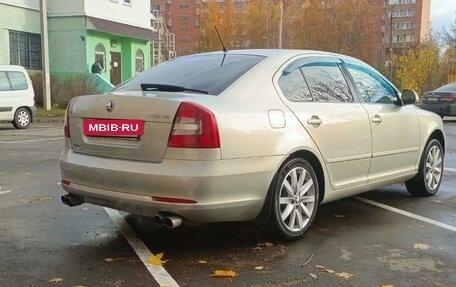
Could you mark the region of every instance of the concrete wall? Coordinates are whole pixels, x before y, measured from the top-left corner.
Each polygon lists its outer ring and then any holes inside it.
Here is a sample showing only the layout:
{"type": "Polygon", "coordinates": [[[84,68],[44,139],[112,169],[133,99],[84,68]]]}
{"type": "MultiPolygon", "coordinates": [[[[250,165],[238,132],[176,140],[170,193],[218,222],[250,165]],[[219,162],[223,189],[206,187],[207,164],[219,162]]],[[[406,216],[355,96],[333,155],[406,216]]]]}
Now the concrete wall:
{"type": "Polygon", "coordinates": [[[0,1],[0,64],[10,64],[9,35],[9,30],[12,30],[40,34],[40,17],[39,10],[34,9],[32,5],[34,1],[28,1],[24,0],[20,1],[14,1],[10,0],[10,1],[0,1]],[[10,2],[17,2],[14,6],[10,4],[10,2]],[[4,4],[8,2],[9,4],[4,4]]]}
{"type": "Polygon", "coordinates": [[[48,18],[49,42],[50,68],[53,73],[84,73],[90,71],[87,69],[86,46],[86,42],[85,17],[66,17],[62,18],[58,17],[58,18],[48,18]]]}
{"type": "Polygon", "coordinates": [[[150,0],[132,0],[130,4],[125,3],[124,0],[48,0],[48,5],[49,17],[72,16],[79,16],[84,15],[94,17],[111,21],[150,29],[150,21],[151,17],[150,10],[150,0]]]}
{"type": "Polygon", "coordinates": [[[0,0],[0,4],[5,4],[13,6],[15,6],[23,8],[35,10],[39,10],[39,0],[0,0]]]}

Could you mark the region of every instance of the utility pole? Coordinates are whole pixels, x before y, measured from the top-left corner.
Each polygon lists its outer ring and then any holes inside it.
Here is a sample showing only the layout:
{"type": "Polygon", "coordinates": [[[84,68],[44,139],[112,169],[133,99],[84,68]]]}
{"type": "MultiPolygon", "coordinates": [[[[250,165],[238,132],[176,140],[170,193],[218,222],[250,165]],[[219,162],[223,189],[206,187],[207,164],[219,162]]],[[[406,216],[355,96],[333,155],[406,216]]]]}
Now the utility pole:
{"type": "Polygon", "coordinates": [[[283,5],[282,1],[279,2],[280,8],[279,28],[278,43],[278,48],[281,49],[282,49],[282,42],[283,18],[283,5]]]}
{"type": "Polygon", "coordinates": [[[396,5],[399,4],[400,1],[399,0],[395,3],[393,4],[390,10],[390,25],[389,30],[390,34],[389,38],[390,38],[389,48],[390,54],[390,65],[389,69],[390,79],[391,83],[393,80],[393,42],[393,37],[392,33],[393,29],[393,10],[396,5]]]}
{"type": "Polygon", "coordinates": [[[50,82],[49,65],[49,59],[48,38],[47,15],[47,9],[46,0],[40,0],[40,6],[41,28],[41,45],[42,61],[43,83],[43,104],[45,109],[49,111],[51,108],[50,82]]]}

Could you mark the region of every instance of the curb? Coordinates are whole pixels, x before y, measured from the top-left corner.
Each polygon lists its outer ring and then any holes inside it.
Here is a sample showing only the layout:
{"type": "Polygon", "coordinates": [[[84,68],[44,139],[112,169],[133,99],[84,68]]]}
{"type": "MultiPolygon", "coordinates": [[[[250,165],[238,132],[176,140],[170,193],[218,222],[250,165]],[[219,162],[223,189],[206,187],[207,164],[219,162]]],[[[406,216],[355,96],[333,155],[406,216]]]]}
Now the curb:
{"type": "Polygon", "coordinates": [[[64,123],[64,118],[63,116],[47,117],[40,117],[36,116],[33,120],[33,123],[64,123]]]}

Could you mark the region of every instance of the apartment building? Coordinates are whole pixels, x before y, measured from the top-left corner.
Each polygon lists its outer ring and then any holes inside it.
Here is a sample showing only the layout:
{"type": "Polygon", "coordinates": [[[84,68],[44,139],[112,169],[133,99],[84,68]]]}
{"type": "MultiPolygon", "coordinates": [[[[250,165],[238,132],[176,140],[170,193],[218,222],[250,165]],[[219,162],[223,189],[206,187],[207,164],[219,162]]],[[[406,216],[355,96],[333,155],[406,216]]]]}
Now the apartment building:
{"type": "Polygon", "coordinates": [[[430,10],[431,0],[383,0],[376,3],[382,5],[381,15],[378,16],[378,21],[380,32],[374,31],[378,36],[376,44],[377,55],[375,59],[377,64],[388,62],[392,53],[397,55],[402,53],[404,49],[408,48],[419,43],[425,39],[429,32],[430,10]]]}
{"type": "Polygon", "coordinates": [[[168,31],[174,35],[176,56],[182,56],[196,53],[195,51],[197,40],[197,29],[199,29],[199,20],[200,6],[203,0],[151,0],[151,7],[152,11],[159,11],[168,31]]]}

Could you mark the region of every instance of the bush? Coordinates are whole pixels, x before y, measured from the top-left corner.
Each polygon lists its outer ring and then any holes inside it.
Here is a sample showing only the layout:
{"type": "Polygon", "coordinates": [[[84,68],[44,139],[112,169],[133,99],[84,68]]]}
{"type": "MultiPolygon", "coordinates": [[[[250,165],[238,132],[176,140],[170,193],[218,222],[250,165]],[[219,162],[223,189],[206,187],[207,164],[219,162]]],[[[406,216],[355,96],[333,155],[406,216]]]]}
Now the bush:
{"type": "MultiPolygon", "coordinates": [[[[78,96],[101,93],[100,89],[97,88],[97,84],[90,75],[82,74],[78,74],[66,80],[62,80],[55,76],[50,76],[51,102],[53,107],[65,108],[71,99],[78,96]]],[[[31,75],[31,78],[35,94],[35,103],[37,107],[43,107],[43,85],[42,72],[31,75]]]]}

